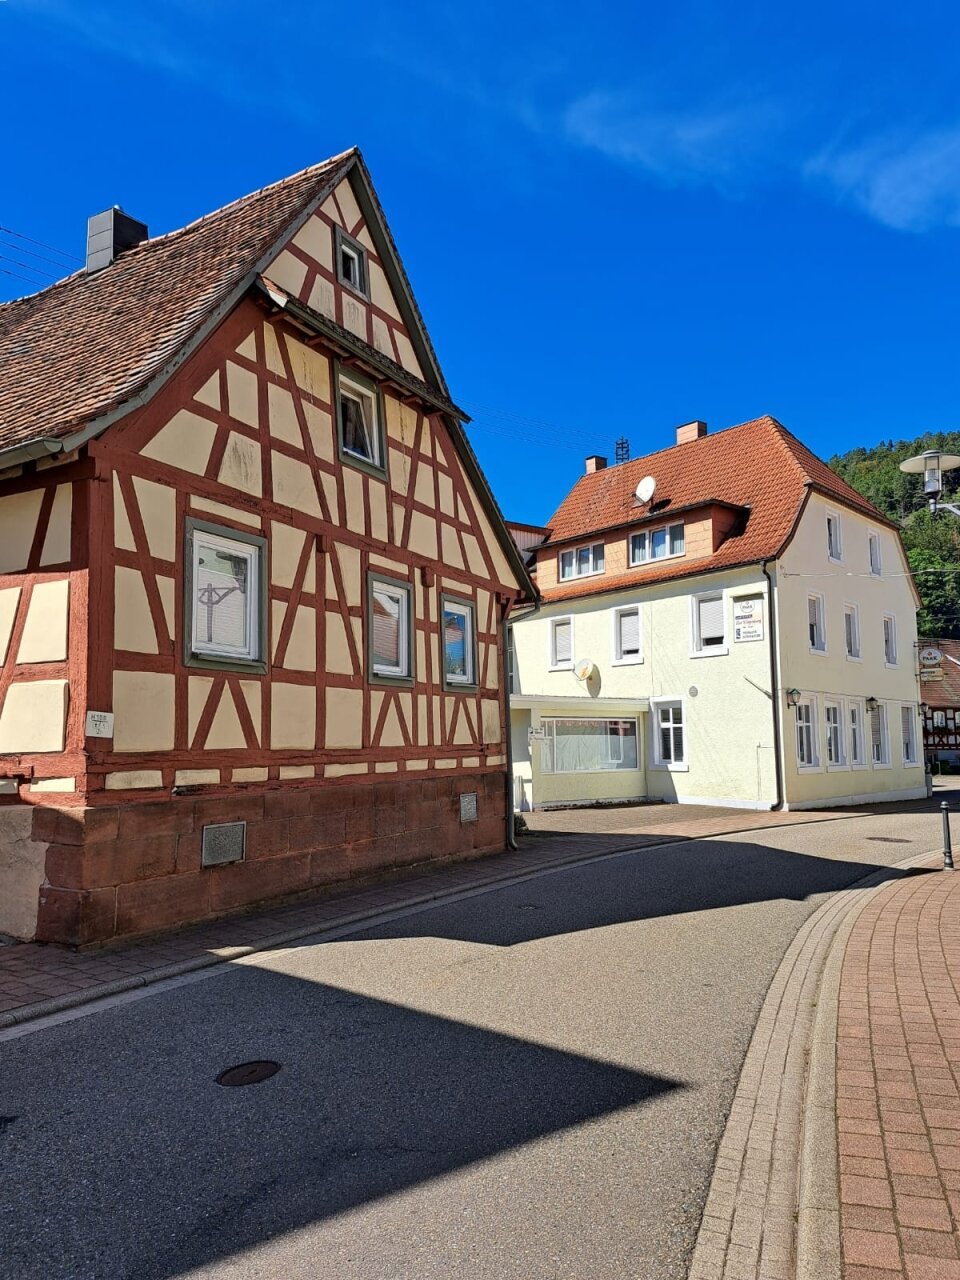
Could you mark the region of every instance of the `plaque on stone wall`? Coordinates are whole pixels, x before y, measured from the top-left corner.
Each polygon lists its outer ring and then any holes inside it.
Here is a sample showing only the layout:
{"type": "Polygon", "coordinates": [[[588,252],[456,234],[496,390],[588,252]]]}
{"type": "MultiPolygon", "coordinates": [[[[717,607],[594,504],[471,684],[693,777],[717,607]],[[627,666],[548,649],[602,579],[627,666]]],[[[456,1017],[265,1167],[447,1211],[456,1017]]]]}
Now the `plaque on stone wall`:
{"type": "Polygon", "coordinates": [[[461,793],[459,798],[460,804],[460,819],[461,823],[465,823],[476,822],[478,817],[478,799],[476,793],[461,793]]]}

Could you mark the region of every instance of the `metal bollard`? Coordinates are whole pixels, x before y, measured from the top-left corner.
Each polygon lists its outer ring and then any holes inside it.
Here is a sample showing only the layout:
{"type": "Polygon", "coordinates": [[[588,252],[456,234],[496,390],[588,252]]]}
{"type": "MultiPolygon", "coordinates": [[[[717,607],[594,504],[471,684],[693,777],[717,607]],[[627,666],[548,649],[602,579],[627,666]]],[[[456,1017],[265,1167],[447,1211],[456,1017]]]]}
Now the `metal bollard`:
{"type": "Polygon", "coordinates": [[[947,801],[943,801],[940,806],[942,815],[943,829],[943,847],[944,869],[954,870],[954,863],[952,853],[952,846],[949,819],[949,811],[950,807],[947,801]]]}

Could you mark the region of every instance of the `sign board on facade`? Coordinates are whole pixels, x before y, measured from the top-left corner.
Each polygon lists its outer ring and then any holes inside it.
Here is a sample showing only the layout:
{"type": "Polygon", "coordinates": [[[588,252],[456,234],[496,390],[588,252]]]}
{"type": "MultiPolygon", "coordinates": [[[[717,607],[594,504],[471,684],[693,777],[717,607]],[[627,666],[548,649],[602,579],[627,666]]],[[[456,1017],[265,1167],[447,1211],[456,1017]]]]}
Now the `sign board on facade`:
{"type": "Polygon", "coordinates": [[[944,674],[941,668],[929,668],[920,671],[920,679],[925,682],[936,681],[942,681],[944,678],[944,674]]]}
{"type": "Polygon", "coordinates": [[[542,728],[536,728],[530,727],[528,730],[528,742],[539,741],[543,741],[545,738],[545,730],[542,728]]]}
{"type": "Polygon", "coordinates": [[[467,823],[476,822],[478,817],[478,801],[476,793],[461,793],[459,797],[460,809],[460,819],[461,823],[467,823]]]}
{"type": "Polygon", "coordinates": [[[764,637],[763,600],[760,596],[734,598],[733,604],[734,642],[762,641],[764,637]]]}
{"type": "Polygon", "coordinates": [[[919,660],[922,665],[927,666],[934,666],[940,664],[942,660],[942,653],[938,648],[932,647],[922,647],[919,652],[919,660]]]}
{"type": "Polygon", "coordinates": [[[85,728],[85,737],[100,738],[112,738],[114,733],[114,713],[95,711],[88,711],[86,715],[85,728]]]}

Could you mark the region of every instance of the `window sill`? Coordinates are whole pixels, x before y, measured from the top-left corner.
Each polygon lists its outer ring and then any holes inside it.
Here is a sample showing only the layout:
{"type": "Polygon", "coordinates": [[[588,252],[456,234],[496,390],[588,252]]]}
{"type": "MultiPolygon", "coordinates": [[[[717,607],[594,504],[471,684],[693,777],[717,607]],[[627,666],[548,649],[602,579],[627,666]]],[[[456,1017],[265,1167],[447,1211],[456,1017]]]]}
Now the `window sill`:
{"type": "Polygon", "coordinates": [[[634,773],[642,772],[641,766],[618,766],[604,769],[595,769],[553,771],[543,770],[539,771],[545,776],[558,777],[581,776],[603,776],[613,774],[617,775],[628,772],[634,773]]]}
{"type": "Polygon", "coordinates": [[[797,771],[800,773],[824,773],[824,768],[821,764],[816,764],[806,765],[804,764],[797,764],[797,771]]]}
{"type": "Polygon", "coordinates": [[[413,676],[397,676],[385,674],[374,671],[369,675],[369,684],[390,687],[412,687],[416,684],[413,676]]]}
{"type": "Polygon", "coordinates": [[[920,761],[903,761],[903,768],[908,768],[913,769],[922,767],[920,761]]]}
{"type": "Polygon", "coordinates": [[[680,764],[664,763],[656,763],[649,765],[650,769],[661,772],[679,773],[689,771],[689,765],[684,763],[680,764]]]}
{"type": "Polygon", "coordinates": [[[850,662],[862,663],[863,660],[861,655],[857,654],[851,654],[847,653],[846,656],[846,660],[850,662]]]}
{"type": "Polygon", "coordinates": [[[342,464],[353,467],[370,475],[383,480],[387,480],[387,472],[386,463],[378,464],[345,448],[342,443],[338,441],[338,454],[342,464]]]}
{"type": "Polygon", "coordinates": [[[603,576],[605,569],[601,569],[579,574],[563,575],[558,575],[558,583],[563,584],[570,584],[586,578],[603,576]]]}
{"type": "Polygon", "coordinates": [[[892,662],[885,661],[884,665],[886,669],[893,670],[897,669],[900,663],[896,662],[892,662]]]}
{"type": "Polygon", "coordinates": [[[892,765],[888,762],[873,762],[871,767],[875,770],[888,770],[892,768],[892,765]]]}
{"type": "Polygon", "coordinates": [[[698,650],[690,650],[689,657],[692,659],[706,658],[718,656],[724,656],[729,654],[729,648],[725,645],[723,646],[713,646],[698,650]]]}
{"type": "Polygon", "coordinates": [[[572,662],[548,666],[548,671],[553,672],[573,671],[575,663],[572,662]]]}
{"type": "Polygon", "coordinates": [[[232,657],[201,653],[190,653],[184,657],[184,665],[191,668],[241,673],[249,675],[263,675],[267,673],[268,667],[265,661],[258,659],[249,660],[232,657]]]}
{"type": "Polygon", "coordinates": [[[631,562],[628,567],[632,569],[641,569],[657,565],[667,560],[684,558],[685,552],[680,552],[669,555],[653,558],[637,562],[631,562]]]}
{"type": "Polygon", "coordinates": [[[826,647],[818,648],[810,645],[809,650],[810,654],[818,656],[828,656],[828,651],[826,647]]]}
{"type": "Polygon", "coordinates": [[[828,555],[828,559],[829,563],[839,565],[844,563],[842,556],[838,557],[828,555]]]}
{"type": "Polygon", "coordinates": [[[849,770],[850,766],[845,763],[839,763],[835,764],[828,764],[825,770],[829,773],[845,771],[849,770]]]}
{"type": "Polygon", "coordinates": [[[643,665],[644,661],[643,657],[637,657],[635,658],[616,658],[611,660],[611,666],[628,666],[643,665]]]}
{"type": "Polygon", "coordinates": [[[852,770],[859,771],[867,770],[870,766],[865,762],[855,762],[850,766],[852,770]]]}
{"type": "Polygon", "coordinates": [[[444,679],[442,682],[443,691],[448,694],[459,694],[476,695],[479,691],[479,685],[475,683],[453,682],[444,679]]]}

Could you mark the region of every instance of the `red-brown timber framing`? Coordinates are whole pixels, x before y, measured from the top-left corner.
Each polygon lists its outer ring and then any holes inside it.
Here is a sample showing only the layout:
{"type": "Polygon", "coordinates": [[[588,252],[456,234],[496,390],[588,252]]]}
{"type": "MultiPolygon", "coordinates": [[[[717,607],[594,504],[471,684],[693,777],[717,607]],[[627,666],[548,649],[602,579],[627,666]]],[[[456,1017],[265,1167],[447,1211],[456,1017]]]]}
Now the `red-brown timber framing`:
{"type": "MultiPolygon", "coordinates": [[[[0,718],[9,687],[34,680],[66,682],[69,698],[62,748],[0,754],[0,839],[19,841],[39,869],[35,935],[44,940],[86,945],[159,930],[302,893],[347,877],[430,858],[473,856],[503,848],[508,816],[507,737],[503,696],[503,624],[513,603],[531,587],[505,549],[510,540],[465,467],[456,425],[421,380],[398,367],[412,361],[408,309],[365,302],[363,335],[333,271],[295,243],[282,250],[305,268],[298,315],[290,316],[259,288],[241,299],[153,397],[58,462],[30,463],[0,479],[0,505],[17,495],[41,495],[25,570],[0,575],[0,718]],[[185,629],[186,528],[189,517],[266,540],[266,671],[201,668],[191,664],[185,629]],[[368,665],[367,579],[378,572],[409,584],[414,607],[413,682],[408,688],[374,679],[368,665]],[[338,364],[379,383],[387,473],[380,477],[341,460],[337,450],[335,391],[338,364]],[[63,660],[17,661],[37,585],[64,579],[69,582],[69,631],[63,660]],[[476,620],[476,686],[452,693],[442,676],[442,595],[471,602],[476,620]],[[201,867],[202,828],[227,820],[247,822],[245,861],[218,867],[201,867]],[[331,330],[304,328],[319,279],[333,290],[336,326],[349,322],[370,356],[331,330]],[[69,558],[50,561],[50,516],[65,487],[70,491],[69,558]],[[88,709],[116,715],[115,739],[84,737],[88,709]],[[19,590],[4,653],[3,588],[19,590]],[[477,794],[477,821],[461,822],[460,794],[477,794]],[[159,443],[185,424],[183,457],[159,443]],[[380,352],[398,369],[385,377],[380,352]]],[[[363,217],[350,228],[336,190],[312,218],[365,238],[363,217]]],[[[380,267],[383,241],[366,236],[370,263],[380,267]]]]}

